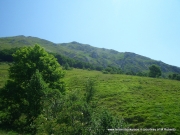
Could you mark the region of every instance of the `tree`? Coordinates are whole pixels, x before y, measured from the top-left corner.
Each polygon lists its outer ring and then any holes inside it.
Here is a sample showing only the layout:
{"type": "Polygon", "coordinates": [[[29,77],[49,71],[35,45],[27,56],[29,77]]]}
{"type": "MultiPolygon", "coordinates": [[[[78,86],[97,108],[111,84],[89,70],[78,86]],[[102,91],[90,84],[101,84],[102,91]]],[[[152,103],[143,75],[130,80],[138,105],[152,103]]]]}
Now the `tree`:
{"type": "Polygon", "coordinates": [[[177,74],[173,73],[173,74],[168,76],[170,80],[171,79],[176,80],[180,80],[180,74],[177,74]]]}
{"type": "Polygon", "coordinates": [[[46,93],[46,89],[50,89],[52,91],[57,91],[64,93],[65,89],[64,87],[64,83],[61,79],[64,77],[64,73],[62,69],[56,59],[51,55],[46,52],[43,48],[36,44],[34,47],[24,47],[16,51],[13,55],[14,62],[12,66],[10,67],[9,72],[9,79],[4,87],[0,91],[0,116],[4,116],[0,120],[3,125],[7,127],[11,127],[17,129],[19,128],[21,130],[24,126],[25,128],[33,123],[33,121],[42,113],[43,100],[42,100],[46,93]]]}
{"type": "Polygon", "coordinates": [[[154,77],[152,78],[160,77],[162,73],[161,72],[160,67],[157,66],[157,65],[153,65],[149,67],[149,71],[150,69],[149,73],[149,77],[154,77]]]}
{"type": "Polygon", "coordinates": [[[39,71],[42,75],[43,80],[47,83],[50,88],[60,89],[63,93],[64,89],[63,86],[64,86],[62,81],[60,79],[64,77],[64,73],[57,60],[53,55],[47,53],[43,48],[36,44],[33,48],[31,47],[24,47],[16,51],[17,52],[13,54],[14,62],[14,64],[10,67],[9,74],[10,79],[12,79],[19,83],[22,87],[26,87],[26,85],[29,81],[30,80],[32,75],[35,73],[36,69],[40,70],[39,71]]]}
{"type": "Polygon", "coordinates": [[[26,88],[27,93],[26,97],[25,97],[28,103],[28,105],[27,105],[25,110],[28,112],[23,112],[26,114],[27,118],[27,124],[32,124],[34,119],[38,117],[42,112],[43,108],[43,100],[42,100],[45,95],[46,88],[46,84],[42,78],[41,72],[40,74],[38,69],[37,71],[36,69],[36,71],[32,76],[28,84],[27,85],[27,90],[26,88]]]}
{"type": "Polygon", "coordinates": [[[0,118],[1,124],[0,122],[0,127],[3,127],[3,129],[12,128],[10,129],[16,128],[16,130],[18,126],[21,122],[21,127],[23,124],[20,119],[21,117],[22,112],[27,104],[27,103],[24,99],[25,95],[24,90],[15,82],[11,80],[8,80],[4,87],[0,89],[0,118]]]}
{"type": "Polygon", "coordinates": [[[66,62],[64,66],[65,71],[66,70],[69,70],[70,68],[68,63],[66,62]]]}
{"type": "Polygon", "coordinates": [[[10,48],[12,49],[8,49],[0,50],[0,61],[12,62],[13,60],[12,54],[15,52],[16,52],[16,50],[20,49],[18,48],[10,48]]]}

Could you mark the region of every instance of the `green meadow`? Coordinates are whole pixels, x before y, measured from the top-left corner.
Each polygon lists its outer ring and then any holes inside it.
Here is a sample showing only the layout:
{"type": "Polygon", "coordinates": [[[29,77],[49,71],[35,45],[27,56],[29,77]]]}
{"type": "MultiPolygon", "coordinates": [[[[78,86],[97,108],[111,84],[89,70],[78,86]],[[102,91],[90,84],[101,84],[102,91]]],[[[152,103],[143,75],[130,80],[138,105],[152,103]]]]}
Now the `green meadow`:
{"type": "MultiPolygon", "coordinates": [[[[179,81],[163,79],[143,77],[132,76],[128,75],[110,74],[104,74],[98,71],[91,71],[79,69],[73,69],[71,70],[65,70],[66,74],[64,80],[66,84],[67,90],[77,89],[82,90],[83,95],[83,87],[88,78],[92,78],[95,82],[95,86],[96,90],[93,100],[97,107],[103,107],[108,109],[113,114],[118,117],[123,118],[130,128],[137,129],[144,128],[148,129],[152,128],[156,129],[161,128],[166,128],[179,130],[180,120],[180,83],[179,81]]],[[[4,87],[3,86],[8,77],[8,71],[9,65],[6,63],[0,63],[0,87],[4,87]]]]}
{"type": "Polygon", "coordinates": [[[118,116],[123,118],[129,125],[129,127],[134,128],[173,128],[178,129],[180,122],[180,82],[171,80],[163,79],[157,79],[145,77],[130,76],[126,75],[107,74],[103,74],[97,71],[90,71],[78,69],[74,69],[72,70],[66,71],[65,81],[67,84],[68,89],[83,89],[83,85],[85,81],[89,78],[94,78],[96,86],[96,91],[95,96],[93,100],[96,102],[98,107],[105,107],[109,109],[112,113],[118,116]]]}

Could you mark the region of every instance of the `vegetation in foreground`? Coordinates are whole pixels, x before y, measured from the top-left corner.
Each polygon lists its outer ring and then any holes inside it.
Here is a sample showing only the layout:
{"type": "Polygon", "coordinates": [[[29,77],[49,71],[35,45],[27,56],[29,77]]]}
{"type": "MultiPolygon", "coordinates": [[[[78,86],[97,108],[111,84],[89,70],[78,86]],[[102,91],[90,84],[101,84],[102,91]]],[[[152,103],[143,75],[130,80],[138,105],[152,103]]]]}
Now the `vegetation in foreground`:
{"type": "Polygon", "coordinates": [[[121,75],[103,74],[97,71],[90,71],[77,69],[73,69],[75,70],[68,71],[66,75],[65,80],[70,89],[75,86],[80,90],[83,86],[83,81],[89,77],[96,79],[96,86],[97,92],[93,100],[97,102],[98,106],[104,106],[108,108],[113,113],[123,117],[130,125],[130,127],[152,127],[156,128],[161,127],[178,128],[180,124],[180,118],[179,114],[180,110],[180,104],[179,100],[180,96],[180,85],[179,81],[175,81],[164,79],[143,77],[139,77],[127,75],[121,75]]]}
{"type": "Polygon", "coordinates": [[[59,64],[53,56],[44,51],[45,50],[38,45],[33,46],[35,47],[25,47],[18,50],[13,54],[14,62],[9,69],[9,77],[4,87],[0,88],[0,127],[6,130],[13,130],[25,134],[75,134],[79,135],[81,134],[85,134],[89,135],[94,134],[102,135],[107,134],[111,134],[108,129],[115,127],[124,127],[124,121],[118,119],[110,114],[106,109],[102,108],[97,110],[95,103],[91,102],[95,92],[94,85],[94,80],[88,79],[85,85],[84,93],[82,94],[77,90],[65,91],[65,84],[63,80],[64,72],[59,64]]]}
{"type": "MultiPolygon", "coordinates": [[[[86,83],[89,77],[95,80],[95,87],[96,91],[90,105],[91,109],[93,107],[97,109],[103,107],[108,109],[111,114],[121,117],[128,123],[128,128],[175,128],[177,131],[168,132],[162,131],[158,133],[152,132],[142,132],[145,134],[174,134],[178,134],[179,132],[180,118],[179,114],[180,110],[180,102],[178,101],[180,93],[180,85],[178,81],[175,81],[163,79],[156,79],[144,77],[140,77],[124,75],[108,74],[103,74],[97,71],[92,71],[77,69],[67,70],[65,77],[63,80],[67,84],[66,88],[69,93],[70,94],[74,95],[77,102],[72,102],[78,105],[79,101],[87,104],[87,101],[83,95],[85,94],[86,83]]],[[[7,64],[3,64],[0,72],[6,76],[8,66],[7,64]]],[[[73,104],[69,102],[69,108],[71,111],[73,104]]],[[[47,132],[43,128],[39,128],[42,132],[47,132]]],[[[68,95],[65,101],[69,101],[70,95],[68,99],[68,95]]],[[[77,113],[72,113],[74,114],[70,116],[77,116],[77,113]]],[[[48,125],[45,126],[49,128],[52,123],[48,125]]],[[[96,115],[97,119],[101,117],[96,115]]],[[[3,84],[4,82],[0,83],[3,84]]]]}

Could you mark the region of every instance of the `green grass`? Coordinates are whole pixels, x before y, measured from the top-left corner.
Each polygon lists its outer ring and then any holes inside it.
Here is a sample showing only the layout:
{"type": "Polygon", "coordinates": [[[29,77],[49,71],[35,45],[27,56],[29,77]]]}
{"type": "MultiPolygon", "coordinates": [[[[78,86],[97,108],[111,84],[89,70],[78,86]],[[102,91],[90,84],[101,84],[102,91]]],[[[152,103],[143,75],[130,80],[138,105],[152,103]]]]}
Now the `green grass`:
{"type": "MultiPolygon", "coordinates": [[[[124,118],[127,123],[128,121],[130,128],[174,128],[178,130],[180,123],[180,83],[179,81],[163,79],[157,79],[145,77],[141,77],[126,75],[104,74],[98,71],[92,71],[76,69],[66,71],[66,74],[64,80],[67,86],[67,90],[77,89],[81,89],[83,95],[83,86],[88,78],[94,78],[96,86],[96,91],[95,96],[93,99],[97,104],[98,107],[105,107],[109,109],[113,114],[118,116],[124,118]]],[[[7,78],[8,74],[7,70],[9,66],[5,63],[0,63],[0,74],[3,76],[0,76],[0,88],[4,85],[5,81],[7,78]]]]}
{"type": "Polygon", "coordinates": [[[141,77],[122,75],[103,74],[97,71],[91,71],[76,69],[72,70],[66,72],[65,82],[67,83],[68,89],[72,89],[79,88],[83,89],[82,87],[84,83],[87,78],[94,78],[96,81],[96,87],[97,91],[93,100],[96,101],[98,106],[103,106],[108,108],[113,113],[119,116],[124,118],[130,125],[130,127],[135,128],[178,128],[180,124],[180,81],[175,81],[163,79],[157,79],[145,77],[141,77]]]}

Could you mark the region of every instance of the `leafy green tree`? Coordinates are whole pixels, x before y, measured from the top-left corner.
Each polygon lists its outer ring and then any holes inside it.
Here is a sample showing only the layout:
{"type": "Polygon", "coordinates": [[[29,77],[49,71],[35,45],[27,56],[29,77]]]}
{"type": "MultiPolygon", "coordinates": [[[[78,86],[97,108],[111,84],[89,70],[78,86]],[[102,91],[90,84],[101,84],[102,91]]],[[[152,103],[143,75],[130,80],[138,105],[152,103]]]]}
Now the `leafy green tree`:
{"type": "Polygon", "coordinates": [[[152,78],[160,77],[162,73],[161,72],[160,67],[157,66],[157,65],[153,65],[149,67],[149,77],[154,77],[152,78]]]}
{"type": "Polygon", "coordinates": [[[57,60],[54,56],[47,53],[43,48],[36,44],[33,48],[31,47],[24,47],[16,51],[17,52],[13,54],[14,62],[14,64],[10,67],[9,74],[10,79],[12,79],[19,83],[22,87],[26,87],[28,85],[27,84],[31,78],[31,77],[35,72],[37,68],[42,75],[43,80],[48,84],[48,87],[61,90],[63,93],[64,89],[64,83],[60,79],[64,77],[64,73],[57,60]]]}
{"type": "Polygon", "coordinates": [[[25,108],[26,104],[27,106],[27,101],[25,99],[25,94],[23,89],[15,82],[11,80],[8,80],[4,87],[1,89],[0,90],[0,118],[1,124],[0,122],[0,127],[3,127],[3,129],[11,128],[11,129],[15,128],[17,129],[20,123],[23,128],[24,122],[23,124],[20,120],[22,113],[22,112],[25,108]]]}
{"type": "MultiPolygon", "coordinates": [[[[4,87],[0,91],[0,116],[1,126],[17,129],[20,131],[25,131],[23,130],[29,131],[32,129],[34,130],[30,132],[34,135],[36,127],[33,128],[33,123],[36,118],[41,114],[44,106],[45,97],[51,93],[58,91],[60,93],[64,93],[65,89],[64,87],[64,83],[61,79],[64,77],[64,73],[59,64],[53,56],[49,54],[42,48],[38,44],[33,47],[24,47],[16,51],[13,55],[14,60],[14,64],[10,67],[9,72],[9,79],[4,87]]],[[[50,108],[54,108],[52,107],[53,101],[50,108]]]]}
{"type": "Polygon", "coordinates": [[[39,72],[39,70],[35,70],[37,71],[32,75],[31,79],[28,84],[26,89],[27,95],[26,99],[28,103],[28,105],[27,105],[25,110],[27,111],[25,113],[27,117],[27,124],[33,124],[34,119],[38,117],[42,112],[43,108],[43,100],[42,100],[45,95],[46,85],[46,84],[42,78],[42,76],[39,72]]]}

